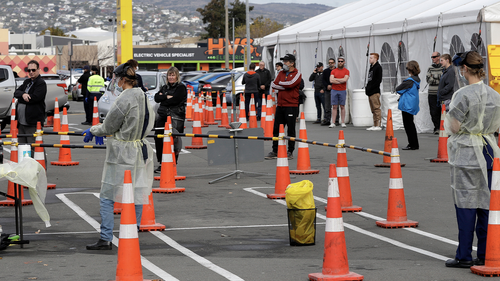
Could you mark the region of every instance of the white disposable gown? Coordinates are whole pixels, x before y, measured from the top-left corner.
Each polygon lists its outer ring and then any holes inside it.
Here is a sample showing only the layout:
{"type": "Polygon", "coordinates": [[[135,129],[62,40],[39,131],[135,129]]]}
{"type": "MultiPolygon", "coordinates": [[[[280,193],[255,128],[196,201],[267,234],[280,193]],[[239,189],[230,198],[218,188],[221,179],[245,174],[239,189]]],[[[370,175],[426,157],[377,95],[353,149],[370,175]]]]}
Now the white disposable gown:
{"type": "Polygon", "coordinates": [[[148,204],[148,197],[152,191],[153,175],[153,151],[151,146],[145,137],[154,126],[155,114],[144,93],[140,88],[131,88],[123,91],[114,102],[109,111],[103,124],[98,125],[91,127],[91,133],[96,136],[100,136],[113,135],[107,141],[106,158],[103,171],[100,197],[118,202],[122,202],[124,174],[125,170],[130,170],[132,175],[132,181],[134,189],[134,194],[135,204],[148,204]],[[144,124],[146,109],[149,113],[149,120],[144,135],[141,139],[144,124]],[[148,156],[146,162],[143,157],[142,148],[143,143],[147,148],[148,156]]]}
{"type": "Polygon", "coordinates": [[[489,209],[490,193],[488,187],[486,162],[482,153],[484,144],[483,136],[493,149],[494,153],[491,157],[499,157],[499,150],[493,134],[500,126],[500,94],[487,86],[482,81],[462,88],[453,95],[450,105],[450,109],[446,116],[444,124],[446,133],[450,136],[448,140],[448,154],[451,167],[451,186],[455,204],[460,208],[476,208],[489,209]],[[454,133],[455,129],[459,128],[458,132],[454,133]]]}

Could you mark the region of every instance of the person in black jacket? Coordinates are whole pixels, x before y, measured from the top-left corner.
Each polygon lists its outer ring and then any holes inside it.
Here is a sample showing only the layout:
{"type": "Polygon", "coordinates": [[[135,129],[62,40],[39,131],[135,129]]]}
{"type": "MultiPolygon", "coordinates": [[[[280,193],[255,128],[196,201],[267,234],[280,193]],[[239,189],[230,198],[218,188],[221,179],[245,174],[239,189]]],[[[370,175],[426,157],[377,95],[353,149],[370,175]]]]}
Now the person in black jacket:
{"type": "Polygon", "coordinates": [[[370,66],[368,77],[368,81],[365,90],[365,92],[368,97],[371,110],[373,117],[373,126],[366,129],[369,130],[378,131],[382,129],[381,126],[381,112],[380,105],[381,107],[380,98],[380,85],[382,81],[382,68],[378,61],[379,57],[379,53],[371,53],[369,58],[370,66]]]}
{"type": "Polygon", "coordinates": [[[321,126],[328,126],[332,123],[330,122],[331,118],[331,91],[332,89],[330,81],[330,76],[331,72],[335,67],[335,59],[331,57],[328,61],[329,68],[325,69],[323,72],[323,79],[324,95],[323,100],[324,98],[324,106],[325,110],[323,118],[324,118],[322,124],[321,122],[321,126]]]}
{"type": "MultiPolygon", "coordinates": [[[[15,91],[14,96],[18,101],[16,111],[16,118],[18,121],[18,134],[32,134],[36,133],[37,122],[41,122],[42,128],[45,120],[46,106],[45,101],[47,90],[46,82],[41,78],[40,74],[39,63],[35,60],[28,61],[28,74],[30,79],[26,79],[20,87],[15,91]]],[[[35,137],[18,137],[18,143],[35,143],[35,137]]]]}
{"type": "MultiPolygon", "coordinates": [[[[184,127],[187,96],[187,88],[180,80],[180,73],[176,67],[170,67],[167,72],[167,84],[162,87],[158,93],[156,93],[154,98],[155,102],[160,103],[157,116],[155,123],[155,134],[163,134],[166,121],[169,115],[172,121],[172,129],[173,133],[184,133],[184,127]]],[[[158,173],[161,172],[161,168],[163,149],[163,139],[155,137],[156,153],[158,161],[161,165],[154,171],[158,173]]],[[[180,137],[174,137],[174,150],[176,158],[175,161],[178,161],[179,154],[182,148],[182,142],[180,137]]]]}
{"type": "Polygon", "coordinates": [[[449,105],[451,101],[453,95],[455,91],[455,72],[454,68],[451,63],[452,60],[450,54],[443,54],[440,59],[441,64],[443,68],[443,74],[440,79],[438,88],[437,97],[439,108],[441,108],[442,104],[446,104],[445,105],[447,113],[449,110],[449,105]]]}
{"type": "MultiPolygon", "coordinates": [[[[259,62],[259,69],[255,72],[259,74],[260,80],[259,96],[261,99],[264,93],[267,100],[267,96],[269,93],[270,85],[272,81],[272,77],[270,72],[269,70],[265,68],[265,63],[266,62],[263,61],[259,62]]],[[[257,100],[256,102],[257,118],[260,121],[261,113],[262,102],[266,102],[260,100],[257,104],[257,100]]]]}
{"type": "Polygon", "coordinates": [[[90,68],[91,67],[87,65],[83,67],[84,71],[84,72],[77,81],[77,85],[81,83],[81,93],[84,99],[85,121],[80,124],[84,125],[92,125],[93,100],[91,102],[88,98],[89,95],[87,85],[88,85],[88,81],[91,75],[90,68]]]}
{"type": "Polygon", "coordinates": [[[309,82],[314,82],[314,86],[315,92],[314,96],[317,112],[317,120],[313,123],[316,124],[321,124],[322,108],[323,106],[323,111],[325,111],[324,91],[323,82],[323,64],[322,62],[318,62],[315,69],[309,78],[309,82]]]}
{"type": "Polygon", "coordinates": [[[259,96],[259,90],[261,83],[259,74],[255,72],[255,63],[251,63],[249,66],[249,71],[245,73],[242,80],[242,84],[245,85],[245,103],[246,117],[248,120],[250,109],[250,105],[251,95],[254,94],[254,100],[256,104],[262,102],[259,96]]]}

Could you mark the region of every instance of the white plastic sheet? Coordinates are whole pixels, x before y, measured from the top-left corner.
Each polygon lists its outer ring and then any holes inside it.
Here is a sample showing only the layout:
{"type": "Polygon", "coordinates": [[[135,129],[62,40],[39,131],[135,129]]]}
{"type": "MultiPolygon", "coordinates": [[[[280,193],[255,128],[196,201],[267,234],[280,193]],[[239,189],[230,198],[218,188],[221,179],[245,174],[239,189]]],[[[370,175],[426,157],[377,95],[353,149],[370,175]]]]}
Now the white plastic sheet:
{"type": "Polygon", "coordinates": [[[12,182],[19,184],[28,188],[31,199],[32,200],[36,211],[39,216],[45,223],[46,227],[50,227],[50,217],[47,210],[44,205],[47,187],[47,180],[45,170],[42,165],[32,158],[26,157],[19,163],[12,162],[5,164],[0,164],[0,180],[9,180],[12,182]]]}

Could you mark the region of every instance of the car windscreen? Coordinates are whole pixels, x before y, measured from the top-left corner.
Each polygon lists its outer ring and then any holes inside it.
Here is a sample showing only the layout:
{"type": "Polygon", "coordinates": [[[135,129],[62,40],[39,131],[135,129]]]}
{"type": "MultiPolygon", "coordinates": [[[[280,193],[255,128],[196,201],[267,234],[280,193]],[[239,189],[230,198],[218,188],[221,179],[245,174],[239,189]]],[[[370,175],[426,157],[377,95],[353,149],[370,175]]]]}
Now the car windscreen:
{"type": "Polygon", "coordinates": [[[149,90],[156,89],[157,85],[157,77],[156,73],[153,75],[149,75],[141,74],[142,79],[144,87],[148,89],[149,90]]]}
{"type": "Polygon", "coordinates": [[[184,81],[196,81],[200,78],[205,76],[207,74],[197,74],[199,75],[192,76],[188,78],[183,80],[184,81]]]}

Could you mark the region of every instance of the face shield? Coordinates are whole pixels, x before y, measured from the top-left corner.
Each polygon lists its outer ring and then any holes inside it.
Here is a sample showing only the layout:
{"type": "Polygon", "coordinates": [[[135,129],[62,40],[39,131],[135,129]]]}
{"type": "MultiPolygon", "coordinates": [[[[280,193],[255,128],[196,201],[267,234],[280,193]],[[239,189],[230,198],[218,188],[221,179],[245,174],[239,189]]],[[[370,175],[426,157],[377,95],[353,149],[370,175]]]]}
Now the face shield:
{"type": "Polygon", "coordinates": [[[469,52],[459,53],[455,54],[452,59],[452,64],[454,65],[456,80],[458,84],[459,88],[469,85],[469,81],[465,78],[464,74],[465,70],[466,67],[471,68],[478,69],[483,68],[484,64],[483,63],[477,64],[471,64],[467,63],[467,58],[468,54],[475,51],[467,51],[469,52]]]}

